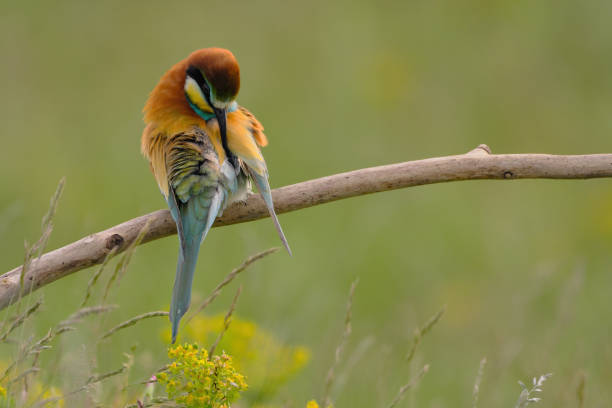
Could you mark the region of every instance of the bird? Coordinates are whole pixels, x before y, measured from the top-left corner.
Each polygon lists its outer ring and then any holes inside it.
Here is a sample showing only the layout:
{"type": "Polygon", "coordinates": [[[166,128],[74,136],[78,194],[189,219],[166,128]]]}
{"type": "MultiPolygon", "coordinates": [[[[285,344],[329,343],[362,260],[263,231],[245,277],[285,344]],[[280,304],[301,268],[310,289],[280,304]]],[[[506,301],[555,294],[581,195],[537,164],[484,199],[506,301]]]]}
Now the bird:
{"type": "Polygon", "coordinates": [[[195,51],[169,69],[161,78],[150,94],[143,109],[145,126],[141,139],[141,150],[167,203],[176,226],[179,239],[179,251],[169,316],[172,327],[172,344],[176,341],[180,320],[189,307],[194,274],[200,246],[215,221],[230,203],[246,200],[251,184],[255,184],[270,214],[282,243],[291,256],[291,250],[274,210],[266,163],[260,149],[269,144],[263,127],[253,114],[236,102],[240,86],[240,68],[232,51],[221,48],[204,48],[195,51]]]}

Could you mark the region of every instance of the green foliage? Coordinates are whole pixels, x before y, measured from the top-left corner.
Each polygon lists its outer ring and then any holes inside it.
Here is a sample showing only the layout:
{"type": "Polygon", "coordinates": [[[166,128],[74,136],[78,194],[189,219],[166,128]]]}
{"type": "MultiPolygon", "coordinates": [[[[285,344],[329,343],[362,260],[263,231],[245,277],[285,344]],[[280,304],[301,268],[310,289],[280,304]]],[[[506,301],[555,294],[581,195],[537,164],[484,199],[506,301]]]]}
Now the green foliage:
{"type": "Polygon", "coordinates": [[[169,397],[187,408],[227,408],[238,396],[240,392],[248,389],[244,376],[237,372],[233,365],[231,357],[224,353],[219,356],[215,355],[209,359],[208,352],[194,344],[187,344],[170,347],[167,355],[172,361],[165,372],[160,373],[157,377],[158,382],[164,386],[169,397]]]}

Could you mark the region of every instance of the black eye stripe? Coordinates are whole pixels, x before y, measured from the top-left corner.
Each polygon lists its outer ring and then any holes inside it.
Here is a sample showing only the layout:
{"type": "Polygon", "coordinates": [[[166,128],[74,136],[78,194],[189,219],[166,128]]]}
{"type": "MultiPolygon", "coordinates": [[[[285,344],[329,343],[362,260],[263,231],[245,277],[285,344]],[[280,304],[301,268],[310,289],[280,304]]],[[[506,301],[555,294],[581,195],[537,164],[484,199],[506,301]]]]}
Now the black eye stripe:
{"type": "Polygon", "coordinates": [[[187,75],[195,80],[198,85],[203,92],[208,102],[210,96],[210,90],[207,83],[204,78],[200,70],[196,66],[190,65],[186,71],[187,75]]]}

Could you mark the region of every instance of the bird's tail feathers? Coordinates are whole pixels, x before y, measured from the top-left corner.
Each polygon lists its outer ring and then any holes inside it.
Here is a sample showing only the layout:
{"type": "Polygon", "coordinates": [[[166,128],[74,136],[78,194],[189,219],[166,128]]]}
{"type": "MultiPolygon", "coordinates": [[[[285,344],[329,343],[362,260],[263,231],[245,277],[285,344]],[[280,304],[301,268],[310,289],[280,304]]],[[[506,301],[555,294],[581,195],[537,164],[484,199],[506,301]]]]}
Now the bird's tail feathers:
{"type": "Polygon", "coordinates": [[[194,197],[184,205],[181,212],[176,211],[179,216],[177,221],[179,236],[180,246],[170,311],[170,319],[172,323],[172,343],[176,342],[180,320],[189,307],[191,296],[191,291],[195,269],[201,243],[212,226],[219,212],[225,196],[224,192],[220,188],[209,200],[202,197],[194,197]]]}
{"type": "Polygon", "coordinates": [[[290,255],[292,255],[292,252],[283,231],[275,212],[271,194],[271,192],[266,173],[260,175],[255,171],[250,170],[250,173],[252,178],[253,178],[262,197],[273,221],[279,236],[284,246],[290,255]]]}

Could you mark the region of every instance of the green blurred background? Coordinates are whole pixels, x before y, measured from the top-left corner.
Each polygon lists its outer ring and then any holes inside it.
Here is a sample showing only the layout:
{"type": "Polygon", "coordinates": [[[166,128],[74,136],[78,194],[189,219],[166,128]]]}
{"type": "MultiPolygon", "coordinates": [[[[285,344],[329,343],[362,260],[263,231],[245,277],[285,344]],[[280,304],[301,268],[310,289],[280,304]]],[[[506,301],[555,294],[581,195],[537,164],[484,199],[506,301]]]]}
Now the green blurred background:
{"type": "MultiPolygon", "coordinates": [[[[139,150],[144,100],[166,69],[198,47],[219,46],[232,50],[241,64],[242,86],[239,101],[262,121],[271,144],[264,151],[275,187],[357,168],[466,152],[484,142],[496,153],[586,154],[612,152],[612,3],[601,1],[335,1],[190,2],[58,1],[1,2],[0,11],[0,175],[0,260],[7,271],[23,261],[23,241],[38,238],[41,218],[60,177],[67,178],[49,250],[166,205],[139,150]]],[[[342,330],[346,299],[351,280],[361,278],[354,300],[353,333],[345,351],[348,360],[368,337],[372,346],[347,370],[340,366],[344,379],[333,391],[337,407],[385,406],[420,364],[430,363],[432,368],[402,406],[452,407],[469,405],[480,358],[488,357],[480,396],[481,406],[513,406],[520,389],[515,381],[552,371],[541,406],[576,406],[576,388],[584,375],[588,406],[602,406],[612,401],[612,296],[612,180],[568,181],[533,180],[508,182],[484,181],[432,185],[341,201],[280,216],[295,256],[279,252],[258,264],[240,278],[244,288],[236,313],[271,332],[285,343],[304,345],[312,350],[311,364],[284,387],[276,399],[302,406],[308,398],[319,397],[342,330]],[[446,303],[448,310],[437,327],[423,340],[412,369],[403,361],[414,331],[446,303]]],[[[140,246],[112,301],[122,305],[107,321],[118,322],[139,313],[168,308],[177,254],[177,238],[171,237],[140,246]]],[[[214,229],[203,246],[193,292],[203,296],[249,254],[280,244],[270,220],[214,229]]],[[[134,378],[143,377],[165,361],[165,346],[159,334],[169,324],[161,318],[124,331],[100,348],[100,371],[112,369],[122,361],[122,352],[138,344],[134,378]]],[[[39,335],[77,308],[92,272],[90,268],[44,288],[45,306],[36,328],[39,335]]],[[[211,306],[210,312],[225,312],[236,284],[211,306]]],[[[69,334],[63,342],[77,353],[85,334],[69,334]]]]}

